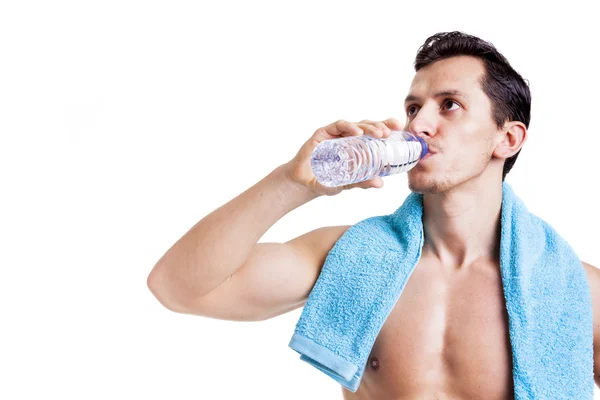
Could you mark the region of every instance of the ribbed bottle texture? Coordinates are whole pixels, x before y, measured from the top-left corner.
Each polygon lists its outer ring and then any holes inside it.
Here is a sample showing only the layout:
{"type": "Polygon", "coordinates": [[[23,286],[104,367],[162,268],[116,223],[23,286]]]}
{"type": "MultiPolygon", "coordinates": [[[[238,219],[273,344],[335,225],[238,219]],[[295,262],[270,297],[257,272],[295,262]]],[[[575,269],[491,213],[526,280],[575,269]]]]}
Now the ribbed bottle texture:
{"type": "Polygon", "coordinates": [[[333,187],[355,183],[370,179],[375,176],[382,177],[407,171],[414,167],[426,154],[428,150],[426,143],[419,137],[405,131],[393,131],[387,139],[377,139],[365,135],[331,139],[319,143],[312,153],[311,166],[314,174],[318,182],[327,187],[333,187]]]}

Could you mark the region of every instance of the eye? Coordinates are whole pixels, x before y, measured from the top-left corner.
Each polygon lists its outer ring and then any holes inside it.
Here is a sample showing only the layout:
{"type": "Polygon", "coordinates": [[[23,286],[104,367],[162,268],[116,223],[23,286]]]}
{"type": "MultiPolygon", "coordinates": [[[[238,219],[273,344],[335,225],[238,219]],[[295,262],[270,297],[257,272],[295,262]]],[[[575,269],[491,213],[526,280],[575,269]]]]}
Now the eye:
{"type": "MultiPolygon", "coordinates": [[[[453,100],[446,100],[443,104],[441,108],[444,111],[454,111],[462,106],[457,102],[453,100]],[[453,106],[457,106],[455,107],[453,109],[453,106]],[[447,106],[450,105],[450,107],[447,106]]],[[[406,110],[406,113],[409,117],[414,115],[417,111],[418,106],[414,105],[410,105],[406,110]]]]}
{"type": "Polygon", "coordinates": [[[448,104],[453,105],[455,105],[459,107],[461,106],[455,101],[453,100],[447,100],[443,105],[443,109],[446,111],[453,111],[456,109],[448,108],[447,107],[448,104]]]}
{"type": "Polygon", "coordinates": [[[411,110],[413,110],[417,107],[413,105],[411,106],[409,106],[406,111],[407,115],[408,116],[414,115],[413,114],[412,112],[411,114],[411,110]]]}

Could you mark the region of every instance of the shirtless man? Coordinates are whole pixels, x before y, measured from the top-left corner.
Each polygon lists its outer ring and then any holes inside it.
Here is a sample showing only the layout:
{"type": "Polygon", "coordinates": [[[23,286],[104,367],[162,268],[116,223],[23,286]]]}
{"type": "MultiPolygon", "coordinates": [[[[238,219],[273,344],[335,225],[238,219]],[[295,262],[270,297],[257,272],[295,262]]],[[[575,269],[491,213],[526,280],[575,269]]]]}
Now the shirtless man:
{"type": "MultiPolygon", "coordinates": [[[[317,229],[284,243],[257,243],[260,237],[277,221],[290,211],[319,196],[331,196],[352,188],[380,188],[384,184],[381,178],[339,188],[327,188],[317,183],[310,167],[310,154],[319,142],[336,137],[365,134],[377,138],[388,137],[391,130],[408,130],[424,139],[433,154],[408,172],[409,190],[424,194],[424,242],[421,259],[375,341],[359,389],[353,393],[342,387],[344,399],[513,399],[512,359],[499,263],[499,236],[502,184],[526,139],[530,112],[530,89],[492,45],[474,37],[456,33],[433,35],[419,50],[415,63],[416,72],[405,105],[406,123],[403,127],[395,118],[380,122],[364,120],[358,123],[339,121],[318,129],[291,161],[278,167],[257,184],[202,219],[171,247],[154,267],[148,278],[148,286],[160,302],[171,311],[227,320],[260,321],[303,307],[317,279],[328,252],[349,226],[334,226],[317,229]]],[[[583,262],[592,294],[594,322],[594,349],[600,349],[600,270],[583,262]]],[[[595,350],[594,373],[596,384],[600,386],[600,350],[595,350]]]]}

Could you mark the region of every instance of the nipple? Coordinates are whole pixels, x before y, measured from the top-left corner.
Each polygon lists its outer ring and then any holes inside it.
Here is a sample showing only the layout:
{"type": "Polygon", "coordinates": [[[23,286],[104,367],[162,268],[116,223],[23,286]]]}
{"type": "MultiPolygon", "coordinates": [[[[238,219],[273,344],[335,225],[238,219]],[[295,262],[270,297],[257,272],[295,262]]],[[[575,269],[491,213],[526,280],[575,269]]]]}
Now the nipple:
{"type": "Polygon", "coordinates": [[[373,370],[376,371],[379,369],[380,365],[379,359],[376,357],[372,357],[370,360],[370,365],[373,370]]]}

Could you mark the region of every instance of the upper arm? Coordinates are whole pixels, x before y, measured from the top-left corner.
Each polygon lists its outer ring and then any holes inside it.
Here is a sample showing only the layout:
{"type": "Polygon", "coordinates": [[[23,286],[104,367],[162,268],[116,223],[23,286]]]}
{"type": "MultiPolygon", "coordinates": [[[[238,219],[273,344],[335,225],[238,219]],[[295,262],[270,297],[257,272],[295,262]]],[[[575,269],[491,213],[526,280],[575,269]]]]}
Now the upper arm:
{"type": "Polygon", "coordinates": [[[597,268],[587,263],[582,262],[583,265],[587,274],[591,295],[593,314],[593,330],[594,364],[594,377],[596,385],[600,387],[600,269],[597,268]]]}
{"type": "Polygon", "coordinates": [[[335,243],[350,226],[334,226],[317,229],[284,243],[257,243],[243,266],[219,286],[187,306],[187,313],[219,319],[242,321],[253,321],[264,320],[291,311],[304,305],[319,275],[327,255],[335,243]]]}

